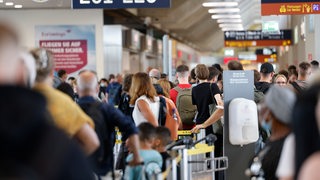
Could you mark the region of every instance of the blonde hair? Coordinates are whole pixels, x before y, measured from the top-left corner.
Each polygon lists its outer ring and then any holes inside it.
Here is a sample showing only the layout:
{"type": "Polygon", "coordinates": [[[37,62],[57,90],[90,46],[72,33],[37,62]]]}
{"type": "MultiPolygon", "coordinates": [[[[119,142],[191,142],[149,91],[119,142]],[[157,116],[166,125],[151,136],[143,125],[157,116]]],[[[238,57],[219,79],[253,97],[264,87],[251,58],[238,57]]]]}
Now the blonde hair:
{"type": "Polygon", "coordinates": [[[285,75],[281,74],[278,74],[274,79],[274,83],[276,83],[276,80],[281,77],[285,79],[285,80],[287,84],[288,80],[285,75]]]}
{"type": "Polygon", "coordinates": [[[131,85],[129,93],[131,97],[130,104],[135,104],[135,102],[139,97],[144,95],[153,102],[156,100],[154,99],[157,95],[156,91],[147,73],[141,72],[139,72],[135,74],[134,75],[132,78],[132,85],[131,85]]]}
{"type": "Polygon", "coordinates": [[[162,87],[164,96],[168,98],[170,98],[170,92],[171,86],[169,81],[165,79],[160,79],[159,81],[158,79],[158,84],[162,87]]]}
{"type": "Polygon", "coordinates": [[[35,60],[36,64],[36,72],[37,70],[36,81],[39,82],[43,82],[50,74],[54,68],[54,61],[52,52],[47,50],[43,48],[36,48],[30,52],[33,56],[35,60]]]}

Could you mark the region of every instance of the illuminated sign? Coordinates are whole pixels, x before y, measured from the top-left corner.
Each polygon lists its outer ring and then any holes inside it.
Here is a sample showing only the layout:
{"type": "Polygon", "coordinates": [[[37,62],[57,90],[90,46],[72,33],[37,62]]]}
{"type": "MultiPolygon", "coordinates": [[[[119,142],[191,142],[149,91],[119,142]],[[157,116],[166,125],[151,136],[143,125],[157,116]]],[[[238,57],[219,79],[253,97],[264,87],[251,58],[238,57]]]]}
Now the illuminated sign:
{"type": "Polygon", "coordinates": [[[264,33],[275,34],[279,34],[280,32],[279,27],[279,23],[276,21],[263,21],[262,26],[262,32],[264,33]]]}
{"type": "Polygon", "coordinates": [[[282,0],[261,0],[261,14],[262,16],[271,15],[284,15],[305,14],[320,14],[320,4],[319,0],[286,0],[285,2],[282,0]]]}
{"type": "Polygon", "coordinates": [[[225,31],[224,34],[225,43],[225,47],[241,47],[262,46],[284,46],[291,45],[292,41],[291,38],[292,40],[291,30],[280,30],[280,34],[274,34],[264,33],[261,31],[225,31]]]}
{"type": "Polygon", "coordinates": [[[171,0],[73,0],[73,9],[90,9],[95,8],[99,9],[126,8],[169,8],[171,3],[171,0]]]}

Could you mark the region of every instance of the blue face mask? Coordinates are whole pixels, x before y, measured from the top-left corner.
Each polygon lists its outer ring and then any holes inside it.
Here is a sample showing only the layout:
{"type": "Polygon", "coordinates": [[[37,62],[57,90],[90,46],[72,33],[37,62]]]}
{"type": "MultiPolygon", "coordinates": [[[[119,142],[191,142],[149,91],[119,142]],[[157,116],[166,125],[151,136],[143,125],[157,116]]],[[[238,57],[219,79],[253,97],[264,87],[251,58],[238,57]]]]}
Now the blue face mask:
{"type": "Polygon", "coordinates": [[[269,131],[270,132],[271,132],[272,124],[272,120],[270,120],[267,122],[266,120],[262,120],[261,124],[262,128],[269,131]]]}
{"type": "Polygon", "coordinates": [[[105,87],[106,86],[105,83],[100,83],[100,84],[101,87],[105,87]]]}

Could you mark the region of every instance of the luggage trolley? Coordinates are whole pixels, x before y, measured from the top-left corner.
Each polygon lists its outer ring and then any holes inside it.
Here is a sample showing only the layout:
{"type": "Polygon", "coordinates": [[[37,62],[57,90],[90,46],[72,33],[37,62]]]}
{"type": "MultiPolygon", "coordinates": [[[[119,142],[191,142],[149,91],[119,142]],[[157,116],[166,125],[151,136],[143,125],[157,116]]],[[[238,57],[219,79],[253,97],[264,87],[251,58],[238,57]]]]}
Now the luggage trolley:
{"type": "MultiPolygon", "coordinates": [[[[173,147],[169,147],[173,150],[178,150],[180,155],[175,158],[171,160],[172,167],[175,167],[180,163],[180,179],[188,180],[195,179],[205,179],[206,177],[209,179],[215,180],[215,171],[222,171],[228,168],[228,157],[214,157],[214,148],[213,144],[216,139],[215,135],[211,134],[202,138],[199,138],[204,135],[204,132],[200,132],[200,136],[198,135],[198,140],[194,141],[191,137],[187,137],[184,139],[177,141],[177,144],[184,144],[179,146],[173,147]],[[210,157],[206,157],[206,153],[210,153],[210,157]],[[208,141],[208,144],[205,144],[204,141],[208,141]]],[[[172,168],[169,179],[176,180],[178,172],[174,169],[176,168],[172,168]]]]}

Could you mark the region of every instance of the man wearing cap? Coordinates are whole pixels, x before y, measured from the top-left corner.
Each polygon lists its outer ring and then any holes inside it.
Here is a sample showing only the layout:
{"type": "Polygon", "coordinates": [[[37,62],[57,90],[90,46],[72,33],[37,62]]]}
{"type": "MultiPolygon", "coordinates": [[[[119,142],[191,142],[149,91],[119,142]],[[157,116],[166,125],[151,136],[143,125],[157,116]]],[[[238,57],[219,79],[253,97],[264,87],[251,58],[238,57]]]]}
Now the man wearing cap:
{"type": "Polygon", "coordinates": [[[258,152],[251,165],[250,169],[252,169],[255,163],[261,163],[261,167],[259,171],[250,171],[248,175],[256,177],[262,177],[265,179],[276,179],[275,174],[279,161],[284,141],[291,131],[290,125],[291,123],[291,116],[296,97],[293,91],[288,88],[284,87],[276,86],[272,86],[268,91],[265,97],[265,101],[260,105],[259,112],[259,119],[260,123],[264,126],[270,126],[272,132],[270,137],[264,148],[259,152],[258,152]]]}
{"type": "Polygon", "coordinates": [[[257,90],[263,92],[265,95],[268,90],[271,84],[273,75],[274,75],[274,69],[272,64],[266,62],[261,65],[260,72],[261,77],[259,81],[255,83],[255,86],[257,90]]]}

